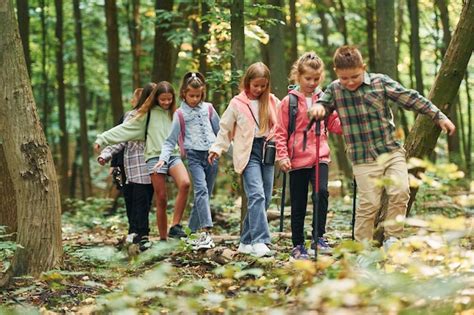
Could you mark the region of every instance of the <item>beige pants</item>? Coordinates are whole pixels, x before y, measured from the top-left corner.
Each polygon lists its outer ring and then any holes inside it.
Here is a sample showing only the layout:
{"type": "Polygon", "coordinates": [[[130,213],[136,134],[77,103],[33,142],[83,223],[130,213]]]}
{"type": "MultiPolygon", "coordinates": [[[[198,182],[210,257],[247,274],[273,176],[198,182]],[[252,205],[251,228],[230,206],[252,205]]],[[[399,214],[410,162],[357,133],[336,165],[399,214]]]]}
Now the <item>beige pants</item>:
{"type": "MultiPolygon", "coordinates": [[[[405,150],[401,148],[388,154],[388,156],[383,158],[383,163],[377,162],[366,163],[353,166],[353,171],[357,184],[359,205],[356,212],[355,229],[355,239],[358,241],[373,239],[374,224],[376,215],[381,205],[381,199],[383,188],[385,188],[389,199],[386,220],[394,220],[399,215],[406,215],[407,204],[410,196],[407,167],[405,155],[405,150]],[[392,183],[384,187],[375,182],[383,177],[388,177],[392,179],[392,183]]],[[[403,230],[403,226],[396,225],[385,226],[385,238],[392,236],[399,237],[403,230]]]]}

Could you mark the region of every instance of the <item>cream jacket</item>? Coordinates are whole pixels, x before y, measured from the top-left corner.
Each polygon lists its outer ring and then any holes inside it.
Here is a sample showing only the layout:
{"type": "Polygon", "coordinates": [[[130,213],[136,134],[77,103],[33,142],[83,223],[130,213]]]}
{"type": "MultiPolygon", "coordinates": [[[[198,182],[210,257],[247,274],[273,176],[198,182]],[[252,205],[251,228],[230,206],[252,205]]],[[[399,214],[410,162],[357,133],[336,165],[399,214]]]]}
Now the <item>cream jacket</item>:
{"type": "MultiPolygon", "coordinates": [[[[229,105],[222,116],[220,122],[220,128],[216,140],[209,150],[209,152],[214,152],[219,156],[228,150],[231,143],[233,143],[233,160],[234,170],[241,175],[249,161],[253,143],[256,124],[249,109],[250,101],[245,92],[241,92],[231,100],[229,105]]],[[[266,139],[268,140],[273,138],[277,123],[277,106],[280,100],[270,93],[269,107],[270,123],[270,129],[266,139]]]]}

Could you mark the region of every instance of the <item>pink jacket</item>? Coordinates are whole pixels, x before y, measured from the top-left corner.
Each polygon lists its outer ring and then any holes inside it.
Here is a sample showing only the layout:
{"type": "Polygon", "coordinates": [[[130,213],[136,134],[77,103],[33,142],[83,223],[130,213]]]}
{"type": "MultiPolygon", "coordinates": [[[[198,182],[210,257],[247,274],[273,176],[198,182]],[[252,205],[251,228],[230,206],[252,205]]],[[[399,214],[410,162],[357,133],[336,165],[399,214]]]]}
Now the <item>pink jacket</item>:
{"type": "MultiPolygon", "coordinates": [[[[254,137],[254,132],[256,125],[249,108],[250,102],[245,92],[241,92],[231,100],[229,105],[223,114],[220,121],[220,128],[216,140],[209,150],[209,152],[215,152],[219,157],[223,152],[228,150],[232,140],[233,142],[233,162],[235,171],[240,174],[242,173],[249,161],[254,137]]],[[[269,110],[271,124],[269,133],[267,139],[273,138],[277,123],[277,111],[276,107],[279,101],[273,94],[270,95],[269,110]]]]}
{"type": "MultiPolygon", "coordinates": [[[[304,130],[310,121],[307,114],[307,108],[305,96],[300,92],[292,89],[289,93],[297,96],[298,100],[298,110],[296,116],[295,129],[288,140],[289,110],[289,95],[282,100],[278,115],[279,119],[275,136],[277,152],[277,160],[290,159],[292,165],[292,169],[308,168],[314,166],[316,161],[316,147],[315,124],[307,133],[306,149],[303,151],[304,130]]],[[[333,112],[327,120],[327,129],[322,120],[321,125],[321,130],[319,154],[319,161],[329,163],[330,161],[330,151],[328,143],[328,138],[327,131],[338,134],[342,134],[341,124],[336,112],[333,112]]],[[[313,104],[315,104],[318,98],[317,93],[313,94],[313,104]]]]}

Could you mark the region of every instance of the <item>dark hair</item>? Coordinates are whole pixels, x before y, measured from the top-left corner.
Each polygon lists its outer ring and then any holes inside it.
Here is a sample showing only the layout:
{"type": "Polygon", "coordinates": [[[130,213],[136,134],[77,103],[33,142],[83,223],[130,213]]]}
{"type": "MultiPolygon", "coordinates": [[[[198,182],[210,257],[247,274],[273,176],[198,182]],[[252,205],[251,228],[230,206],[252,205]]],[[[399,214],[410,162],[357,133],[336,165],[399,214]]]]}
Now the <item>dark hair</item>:
{"type": "Polygon", "coordinates": [[[160,106],[158,99],[159,95],[164,93],[168,93],[172,94],[173,99],[169,109],[168,110],[170,119],[171,119],[176,109],[176,97],[175,92],[173,87],[168,81],[162,81],[157,84],[153,83],[149,83],[145,86],[138,102],[137,101],[138,116],[142,115],[149,112],[153,106],[160,106]]]}
{"type": "Polygon", "coordinates": [[[336,69],[348,69],[362,67],[364,66],[363,58],[359,50],[356,46],[349,45],[345,45],[338,48],[335,53],[333,59],[333,64],[336,69]]]}
{"type": "Polygon", "coordinates": [[[190,87],[195,89],[200,88],[202,88],[201,102],[202,100],[203,102],[206,96],[206,84],[205,80],[204,75],[199,72],[189,72],[184,75],[181,85],[180,90],[180,96],[184,101],[185,99],[185,95],[189,88],[190,87]]]}
{"type": "Polygon", "coordinates": [[[322,82],[324,73],[323,68],[324,70],[324,63],[322,60],[315,52],[311,51],[303,54],[297,61],[296,60],[292,66],[290,76],[290,80],[296,82],[298,78],[298,76],[304,74],[306,70],[306,66],[307,67],[311,68],[316,71],[321,70],[321,74],[322,76],[320,82],[322,82]]]}

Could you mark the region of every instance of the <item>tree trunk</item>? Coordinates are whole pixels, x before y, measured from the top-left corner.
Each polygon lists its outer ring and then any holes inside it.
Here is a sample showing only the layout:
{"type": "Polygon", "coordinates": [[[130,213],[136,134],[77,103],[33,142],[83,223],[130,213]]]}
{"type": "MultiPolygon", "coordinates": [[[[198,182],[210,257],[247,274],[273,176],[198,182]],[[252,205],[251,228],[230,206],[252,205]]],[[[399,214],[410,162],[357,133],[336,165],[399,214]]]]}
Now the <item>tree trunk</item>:
{"type": "Polygon", "coordinates": [[[421,51],[419,33],[419,19],[418,0],[407,0],[410,19],[411,30],[410,39],[410,49],[414,66],[414,70],[416,81],[416,90],[424,96],[424,87],[422,74],[421,51]]]}
{"type": "Polygon", "coordinates": [[[30,24],[29,9],[29,0],[17,0],[16,2],[18,19],[19,29],[22,45],[29,77],[31,78],[31,61],[29,43],[29,30],[30,24]]]}
{"type": "MultiPolygon", "coordinates": [[[[231,7],[231,49],[232,53],[231,64],[232,77],[237,78],[241,76],[238,71],[244,71],[245,45],[245,40],[244,27],[245,23],[244,18],[244,0],[233,0],[231,7]]],[[[232,80],[232,92],[235,96],[239,91],[239,80],[232,80]]]]}
{"type": "MultiPolygon", "coordinates": [[[[172,57],[174,53],[174,48],[172,43],[167,38],[165,34],[171,30],[172,18],[168,16],[164,17],[161,16],[157,17],[155,24],[155,33],[154,48],[152,82],[157,82],[165,80],[171,82],[173,78],[172,65],[172,57]]],[[[158,11],[165,11],[172,12],[173,8],[173,0],[156,0],[155,5],[155,9],[158,11]]],[[[160,12],[156,13],[160,15],[160,12]]]]}
{"type": "Polygon", "coordinates": [[[464,79],[465,83],[466,95],[468,107],[467,124],[467,143],[466,147],[464,151],[465,155],[466,169],[468,179],[472,179],[472,164],[471,160],[472,148],[472,105],[471,107],[472,102],[469,85],[469,80],[468,71],[466,71],[464,79]]]}
{"type": "Polygon", "coordinates": [[[375,27],[374,6],[373,0],[365,0],[366,8],[366,24],[367,38],[368,60],[369,71],[375,71],[376,67],[376,58],[375,35],[374,31],[375,27]]]}
{"type": "Polygon", "coordinates": [[[397,70],[396,61],[395,34],[395,15],[394,0],[376,1],[376,14],[377,18],[376,23],[376,43],[377,47],[376,58],[376,71],[386,74],[395,79],[397,70]]]}
{"type": "Polygon", "coordinates": [[[83,196],[87,198],[87,197],[91,196],[92,187],[91,183],[89,159],[89,152],[88,133],[86,109],[87,105],[87,93],[85,81],[85,72],[83,50],[82,25],[80,6],[80,0],[73,0],[73,10],[75,22],[76,55],[78,73],[79,91],[79,103],[80,125],[80,142],[82,162],[82,177],[84,184],[83,196]]]}
{"type": "Polygon", "coordinates": [[[348,36],[347,27],[345,16],[346,12],[345,11],[345,7],[343,1],[344,0],[338,0],[339,5],[338,14],[338,26],[339,30],[343,36],[344,42],[344,43],[346,46],[349,42],[348,36]]]}
{"type": "Polygon", "coordinates": [[[69,140],[66,121],[65,85],[64,82],[64,62],[63,58],[64,52],[63,25],[63,4],[62,0],[55,0],[56,16],[55,38],[56,40],[56,70],[57,92],[57,97],[59,116],[59,122],[61,134],[60,135],[60,152],[61,156],[59,169],[60,169],[59,179],[62,199],[65,199],[67,195],[69,162],[69,140]]]}
{"type": "Polygon", "coordinates": [[[141,42],[141,27],[139,10],[140,6],[140,0],[132,0],[127,2],[127,6],[128,28],[132,52],[132,84],[134,90],[142,86],[140,76],[140,64],[141,42]],[[132,5],[131,14],[130,12],[130,1],[132,5]]]}
{"type": "MultiPolygon", "coordinates": [[[[270,38],[268,45],[269,67],[272,73],[272,92],[280,99],[284,97],[287,93],[287,78],[285,58],[284,54],[283,31],[281,23],[276,23],[268,27],[268,33],[270,38]]],[[[279,9],[270,8],[268,13],[270,18],[280,21],[284,20],[281,10],[282,4],[282,0],[269,0],[268,3],[275,7],[281,8],[279,9]]]]}
{"type": "Polygon", "coordinates": [[[446,0],[435,0],[436,5],[440,11],[440,15],[443,32],[443,45],[441,48],[442,55],[444,56],[451,40],[451,35],[449,18],[449,14],[447,6],[446,0]]]}
{"type": "MultiPolygon", "coordinates": [[[[325,53],[329,60],[333,53],[333,48],[329,41],[329,30],[328,21],[326,15],[327,7],[323,3],[319,1],[315,1],[316,9],[318,15],[320,20],[321,28],[322,41],[322,45],[325,49],[325,53]]],[[[327,70],[331,74],[329,75],[332,80],[336,80],[336,76],[332,66],[326,66],[327,70]]]]}
{"type": "Polygon", "coordinates": [[[117,10],[116,0],[105,0],[106,32],[107,33],[108,55],[107,63],[108,67],[109,90],[112,108],[113,118],[114,121],[119,121],[123,114],[122,93],[121,87],[120,64],[120,55],[119,48],[120,46],[118,33],[117,10]]]}
{"type": "Polygon", "coordinates": [[[292,62],[294,62],[298,57],[298,53],[297,49],[298,45],[297,36],[298,35],[297,30],[297,25],[296,27],[297,20],[296,15],[297,17],[296,1],[294,0],[289,0],[290,17],[289,26],[290,48],[290,52],[289,56],[290,58],[289,67],[287,67],[287,71],[288,73],[291,69],[292,62]]]}
{"type": "Polygon", "coordinates": [[[209,30],[210,32],[209,11],[209,7],[206,0],[202,0],[201,3],[201,15],[200,36],[198,37],[199,59],[199,70],[202,74],[206,75],[208,71],[207,62],[208,48],[207,50],[206,45],[209,40],[210,35],[209,30]]]}
{"type": "Polygon", "coordinates": [[[45,0],[40,0],[40,6],[41,10],[40,14],[41,28],[41,76],[42,80],[41,85],[41,95],[43,114],[42,123],[44,132],[47,139],[48,131],[47,133],[48,127],[49,113],[50,111],[48,99],[48,85],[47,66],[47,40],[46,35],[47,35],[45,7],[45,0]]]}
{"type": "MultiPolygon", "coordinates": [[[[61,239],[61,215],[59,191],[52,156],[39,122],[22,48],[17,23],[14,14],[13,1],[5,1],[0,7],[0,50],[2,57],[0,61],[0,79],[3,83],[0,92],[0,116],[1,120],[0,127],[2,155],[4,159],[2,167],[6,167],[6,172],[2,173],[2,177],[9,176],[16,203],[0,211],[14,213],[18,223],[16,242],[22,246],[15,253],[9,274],[16,276],[26,274],[37,276],[42,272],[57,266],[60,261],[62,252],[61,239]]],[[[5,283],[7,279],[1,282],[5,283]]]]}

